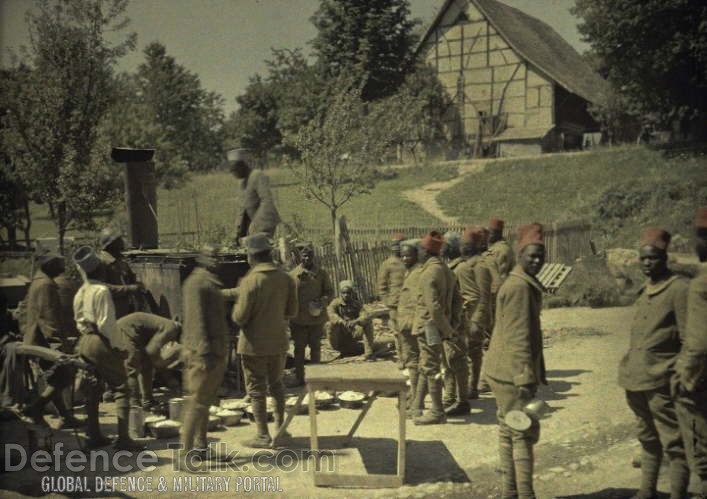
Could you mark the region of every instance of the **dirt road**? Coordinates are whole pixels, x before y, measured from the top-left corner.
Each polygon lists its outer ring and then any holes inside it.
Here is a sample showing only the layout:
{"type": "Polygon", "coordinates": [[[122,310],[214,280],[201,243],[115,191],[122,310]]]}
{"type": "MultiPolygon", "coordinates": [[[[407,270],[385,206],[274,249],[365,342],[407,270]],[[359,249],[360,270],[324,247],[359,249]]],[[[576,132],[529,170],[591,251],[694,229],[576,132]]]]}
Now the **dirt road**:
{"type": "MultiPolygon", "coordinates": [[[[538,497],[597,498],[629,497],[639,482],[640,470],[631,467],[631,458],[639,449],[631,434],[632,417],[616,382],[617,364],[627,346],[627,332],[631,316],[631,308],[595,309],[575,308],[543,311],[549,385],[539,393],[551,405],[553,412],[543,422],[540,442],[536,449],[536,489],[538,497]]],[[[310,473],[311,461],[301,460],[308,449],[309,422],[307,416],[297,416],[290,429],[294,437],[287,462],[268,451],[255,452],[241,447],[238,442],[254,433],[252,424],[212,433],[213,440],[237,451],[238,471],[212,471],[211,477],[230,478],[229,493],[245,492],[245,477],[265,476],[280,479],[276,486],[283,492],[261,492],[267,496],[319,496],[486,497],[498,497],[500,477],[497,473],[495,406],[493,398],[485,397],[473,404],[473,414],[464,418],[450,419],[448,424],[430,427],[407,426],[408,453],[405,486],[399,490],[313,488],[310,473]],[[270,467],[279,458],[281,470],[270,467]]],[[[360,428],[352,448],[333,450],[333,467],[347,473],[393,473],[395,469],[396,410],[394,398],[383,398],[376,402],[360,428]]],[[[319,441],[324,449],[347,432],[357,413],[346,409],[321,410],[318,418],[320,434],[333,436],[319,441]]],[[[15,492],[30,495],[41,494],[40,475],[26,470],[0,475],[0,496],[15,492]]],[[[163,441],[150,441],[149,446],[160,456],[157,469],[142,475],[152,477],[155,485],[163,476],[173,494],[173,478],[187,475],[172,472],[172,453],[163,441]]],[[[661,491],[668,490],[664,475],[660,484],[661,491]]],[[[95,475],[121,475],[113,470],[95,475]]],[[[181,492],[188,497],[204,494],[181,492]]],[[[66,445],[76,446],[69,437],[66,445]]],[[[137,476],[141,473],[129,473],[124,476],[137,476]]]]}

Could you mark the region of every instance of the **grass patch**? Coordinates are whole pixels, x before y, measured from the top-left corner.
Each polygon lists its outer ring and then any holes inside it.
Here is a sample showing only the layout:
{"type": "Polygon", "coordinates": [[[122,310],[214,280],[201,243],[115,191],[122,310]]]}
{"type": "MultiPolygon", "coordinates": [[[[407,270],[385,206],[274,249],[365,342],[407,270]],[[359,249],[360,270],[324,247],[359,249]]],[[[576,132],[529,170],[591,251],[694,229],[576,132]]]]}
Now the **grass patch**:
{"type": "Polygon", "coordinates": [[[541,156],[531,159],[501,160],[488,164],[482,173],[471,175],[438,197],[438,202],[446,213],[466,221],[483,221],[493,212],[516,224],[534,221],[546,222],[589,219],[602,235],[606,246],[623,245],[635,246],[642,225],[656,224],[689,238],[692,232],[691,225],[696,207],[707,203],[707,160],[704,154],[689,154],[668,158],[661,152],[642,147],[624,147],[588,153],[541,156]]]}

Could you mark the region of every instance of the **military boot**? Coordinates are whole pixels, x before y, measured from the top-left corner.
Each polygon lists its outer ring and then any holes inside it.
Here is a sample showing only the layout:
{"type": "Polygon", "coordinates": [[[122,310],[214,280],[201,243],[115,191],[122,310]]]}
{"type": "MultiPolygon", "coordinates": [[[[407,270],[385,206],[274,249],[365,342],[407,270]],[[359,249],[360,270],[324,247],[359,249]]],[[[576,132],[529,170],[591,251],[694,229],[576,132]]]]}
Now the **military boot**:
{"type": "Polygon", "coordinates": [[[414,419],[414,425],[425,425],[446,423],[446,417],[442,403],[442,383],[434,376],[429,376],[427,379],[428,388],[431,400],[431,407],[430,411],[417,418],[414,419]]]}
{"type": "Polygon", "coordinates": [[[129,432],[129,415],[130,409],[127,398],[116,401],[117,424],[118,437],[114,444],[114,447],[119,450],[134,451],[144,450],[145,446],[141,443],[137,442],[130,437],[129,432]]]}
{"type": "Polygon", "coordinates": [[[651,453],[644,450],[641,456],[641,470],[642,476],[640,490],[634,495],[632,499],[652,499],[657,497],[657,484],[662,458],[662,452],[658,449],[656,453],[651,453]]]}
{"type": "Polygon", "coordinates": [[[456,403],[457,399],[457,386],[455,373],[451,369],[447,369],[444,374],[443,389],[444,393],[443,398],[443,406],[445,409],[452,406],[456,403]]]}
{"type": "Polygon", "coordinates": [[[89,387],[89,390],[87,394],[86,409],[87,416],[86,421],[86,430],[87,440],[86,445],[88,449],[93,449],[105,446],[111,443],[110,439],[106,437],[101,433],[99,421],[99,405],[100,393],[97,389],[89,387]]]}
{"type": "Polygon", "coordinates": [[[533,476],[534,460],[533,445],[528,439],[522,438],[513,438],[512,443],[512,453],[515,472],[515,477],[518,499],[535,499],[535,495],[533,487],[533,476]]]}
{"type": "Polygon", "coordinates": [[[253,398],[252,403],[253,416],[255,420],[257,433],[256,437],[242,442],[244,446],[252,448],[270,448],[272,444],[272,440],[269,434],[267,423],[267,411],[266,400],[263,396],[257,398],[253,398]]]}
{"type": "MultiPolygon", "coordinates": [[[[279,432],[280,428],[284,425],[286,416],[284,394],[283,393],[281,397],[280,395],[274,397],[275,399],[275,407],[274,411],[275,429],[276,433],[279,432]]],[[[290,440],[292,436],[289,432],[285,431],[278,440],[279,443],[286,442],[290,440]]]]}
{"type": "Polygon", "coordinates": [[[482,360],[483,356],[481,351],[472,351],[470,354],[470,369],[468,393],[468,399],[474,400],[479,398],[479,391],[478,389],[482,364],[482,360]]]}
{"type": "Polygon", "coordinates": [[[688,497],[688,489],[690,478],[690,471],[685,460],[677,458],[670,459],[669,472],[671,486],[670,491],[670,499],[680,499],[688,497]]]}
{"type": "Polygon", "coordinates": [[[513,444],[510,429],[503,423],[499,425],[499,450],[500,466],[502,474],[502,491],[501,495],[502,499],[518,498],[516,485],[515,468],[513,458],[513,444]]]}
{"type": "Polygon", "coordinates": [[[410,413],[413,409],[414,403],[417,393],[417,388],[419,375],[417,369],[413,367],[414,368],[408,368],[409,380],[408,396],[407,401],[406,410],[410,413]]]}
{"type": "Polygon", "coordinates": [[[363,327],[363,332],[364,356],[368,358],[372,357],[374,354],[374,340],[372,328],[368,327],[363,327]]]}
{"type": "Polygon", "coordinates": [[[415,395],[411,410],[408,414],[408,418],[412,419],[418,417],[420,417],[423,413],[425,405],[425,399],[427,395],[427,377],[423,374],[419,372],[415,395]]]}

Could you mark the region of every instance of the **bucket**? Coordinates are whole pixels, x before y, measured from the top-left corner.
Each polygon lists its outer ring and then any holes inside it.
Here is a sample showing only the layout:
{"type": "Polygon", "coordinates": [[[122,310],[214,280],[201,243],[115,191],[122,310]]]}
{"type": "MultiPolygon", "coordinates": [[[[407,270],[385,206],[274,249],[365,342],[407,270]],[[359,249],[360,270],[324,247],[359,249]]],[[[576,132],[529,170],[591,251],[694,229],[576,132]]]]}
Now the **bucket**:
{"type": "Polygon", "coordinates": [[[145,438],[145,418],[143,410],[141,407],[131,407],[129,415],[129,433],[132,438],[145,438]]]}
{"type": "Polygon", "coordinates": [[[186,399],[179,397],[169,399],[169,419],[173,421],[182,421],[182,416],[185,400],[186,399]]]}

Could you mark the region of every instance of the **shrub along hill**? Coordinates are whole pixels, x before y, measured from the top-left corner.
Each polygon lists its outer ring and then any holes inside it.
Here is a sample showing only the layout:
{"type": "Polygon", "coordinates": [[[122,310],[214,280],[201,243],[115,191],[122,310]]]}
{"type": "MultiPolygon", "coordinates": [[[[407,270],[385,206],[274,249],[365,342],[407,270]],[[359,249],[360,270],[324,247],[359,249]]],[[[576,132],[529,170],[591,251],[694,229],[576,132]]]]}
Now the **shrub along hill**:
{"type": "Polygon", "coordinates": [[[491,161],[482,172],[467,176],[464,180],[438,196],[438,202],[448,215],[471,221],[485,220],[490,214],[496,214],[513,223],[589,220],[596,231],[595,242],[601,247],[635,247],[642,226],[657,225],[670,230],[675,237],[676,247],[688,247],[687,241],[692,235],[692,225],[696,208],[707,203],[707,156],[703,153],[685,153],[669,157],[663,152],[643,147],[624,147],[587,153],[549,155],[532,158],[491,161]]]}

